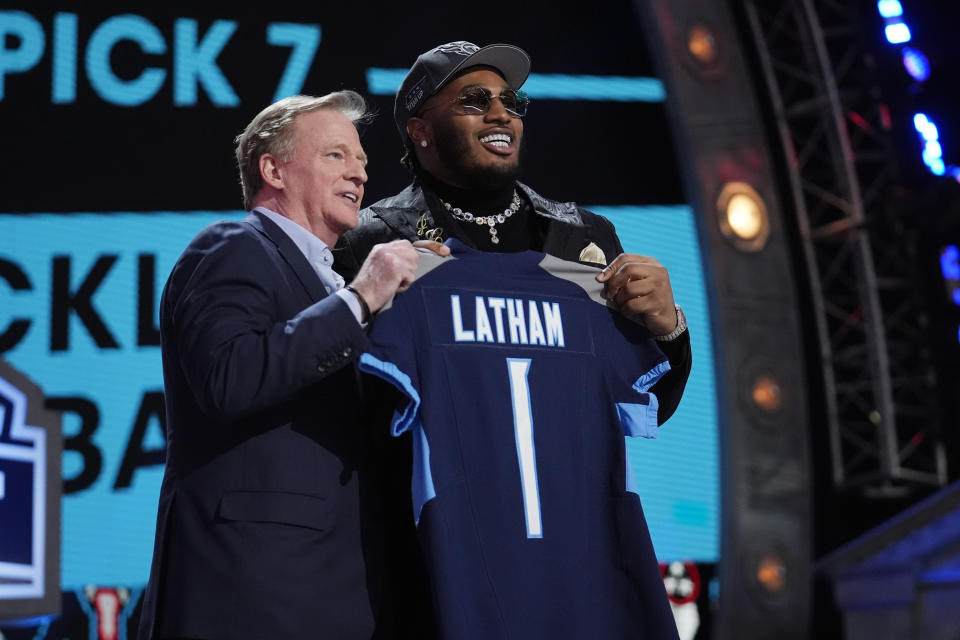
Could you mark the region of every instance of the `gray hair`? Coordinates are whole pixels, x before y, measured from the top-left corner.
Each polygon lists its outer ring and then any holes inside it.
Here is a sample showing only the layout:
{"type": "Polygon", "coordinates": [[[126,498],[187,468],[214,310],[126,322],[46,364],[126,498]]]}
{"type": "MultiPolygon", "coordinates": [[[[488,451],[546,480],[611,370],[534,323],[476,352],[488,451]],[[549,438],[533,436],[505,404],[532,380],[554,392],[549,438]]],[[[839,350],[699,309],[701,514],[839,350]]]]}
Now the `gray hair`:
{"type": "Polygon", "coordinates": [[[235,151],[243,194],[244,207],[249,210],[255,196],[263,185],[259,165],[261,157],[268,153],[285,162],[290,158],[294,143],[294,121],[297,116],[317,110],[328,109],[339,111],[356,125],[369,122],[372,117],[362,96],[354,91],[344,90],[317,97],[305,95],[296,95],[279,100],[262,110],[235,139],[235,151]]]}

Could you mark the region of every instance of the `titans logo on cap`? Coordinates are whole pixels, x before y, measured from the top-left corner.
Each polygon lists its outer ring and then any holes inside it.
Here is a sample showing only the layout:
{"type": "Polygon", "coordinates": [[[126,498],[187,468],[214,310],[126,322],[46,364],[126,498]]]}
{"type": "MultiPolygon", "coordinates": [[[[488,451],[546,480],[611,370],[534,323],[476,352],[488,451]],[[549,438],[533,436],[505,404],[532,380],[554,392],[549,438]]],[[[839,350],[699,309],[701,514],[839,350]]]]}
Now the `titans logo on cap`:
{"type": "Polygon", "coordinates": [[[464,41],[458,41],[439,46],[436,50],[445,53],[452,53],[466,57],[478,51],[480,47],[472,43],[464,41]]]}

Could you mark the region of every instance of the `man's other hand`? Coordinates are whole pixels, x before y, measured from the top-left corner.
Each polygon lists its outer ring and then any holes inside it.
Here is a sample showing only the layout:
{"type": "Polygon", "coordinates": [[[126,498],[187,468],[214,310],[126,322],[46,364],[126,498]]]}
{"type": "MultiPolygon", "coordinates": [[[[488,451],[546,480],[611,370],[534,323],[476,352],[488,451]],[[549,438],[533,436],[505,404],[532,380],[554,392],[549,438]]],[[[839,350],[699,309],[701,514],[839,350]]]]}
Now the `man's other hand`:
{"type": "Polygon", "coordinates": [[[603,296],[607,299],[613,301],[624,316],[642,324],[655,336],[666,335],[677,327],[678,319],[668,272],[655,258],[633,254],[620,254],[596,277],[597,281],[605,284],[603,296]]]}

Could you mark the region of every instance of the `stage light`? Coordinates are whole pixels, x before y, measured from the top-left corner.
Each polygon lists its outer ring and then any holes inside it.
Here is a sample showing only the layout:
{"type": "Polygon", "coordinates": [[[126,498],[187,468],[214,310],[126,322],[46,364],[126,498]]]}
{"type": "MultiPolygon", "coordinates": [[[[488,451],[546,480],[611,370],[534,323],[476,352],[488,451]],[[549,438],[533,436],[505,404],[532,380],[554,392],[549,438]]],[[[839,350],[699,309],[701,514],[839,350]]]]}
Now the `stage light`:
{"type": "Polygon", "coordinates": [[[725,184],[717,200],[719,223],[722,234],[743,251],[758,251],[763,248],[769,235],[769,220],[763,199],[749,184],[741,182],[733,182],[725,184]]]}
{"type": "Polygon", "coordinates": [[[919,50],[911,47],[904,47],[902,54],[902,58],[904,66],[909,75],[915,80],[919,82],[924,82],[930,78],[930,63],[926,56],[919,50]]]}
{"type": "Polygon", "coordinates": [[[914,117],[914,124],[915,128],[922,136],[926,141],[938,140],[938,130],[935,124],[923,113],[917,113],[914,117]]]}
{"type": "Polygon", "coordinates": [[[922,157],[924,163],[933,174],[940,176],[945,175],[947,169],[942,154],[942,146],[939,141],[939,133],[935,124],[924,113],[917,113],[914,117],[914,124],[915,128],[921,136],[924,142],[922,157]]]}
{"type": "Polygon", "coordinates": [[[927,140],[924,145],[922,156],[923,161],[928,167],[930,171],[936,175],[941,176],[945,174],[946,170],[945,164],[942,158],[942,148],[939,142],[935,140],[927,140]]]}
{"type": "Polygon", "coordinates": [[[759,584],[772,594],[780,593],[786,585],[786,566],[779,554],[773,553],[768,553],[761,558],[756,568],[756,578],[759,584]]]}
{"type": "Polygon", "coordinates": [[[712,30],[702,25],[695,25],[688,30],[687,37],[687,44],[688,50],[693,57],[704,66],[708,66],[715,63],[718,56],[716,40],[712,30]]]}
{"type": "Polygon", "coordinates": [[[729,202],[727,209],[727,219],[733,232],[742,239],[753,239],[759,234],[763,220],[758,201],[745,194],[735,194],[729,202]]]}
{"type": "Polygon", "coordinates": [[[762,374],[754,379],[751,391],[751,397],[756,406],[769,413],[773,413],[779,410],[782,405],[782,397],[780,384],[773,376],[766,374],[762,374]]]}
{"type": "Polygon", "coordinates": [[[923,158],[928,163],[936,159],[942,159],[942,148],[940,144],[937,140],[927,140],[924,145],[923,158]]]}
{"type": "Polygon", "coordinates": [[[885,35],[889,43],[894,44],[902,44],[911,41],[911,34],[908,26],[902,22],[894,22],[885,26],[885,35]]]}
{"type": "Polygon", "coordinates": [[[960,282],[960,248],[956,245],[946,245],[943,249],[940,256],[941,270],[944,278],[948,280],[952,280],[960,282]]]}
{"type": "Polygon", "coordinates": [[[903,12],[902,6],[899,0],[879,0],[877,4],[880,15],[884,18],[892,18],[901,16],[903,12]]]}
{"type": "MultiPolygon", "coordinates": [[[[922,112],[914,115],[914,126],[924,140],[922,154],[923,162],[934,175],[941,176],[948,175],[960,183],[960,168],[944,163],[943,151],[936,125],[922,112]]],[[[900,0],[878,0],[877,7],[885,25],[884,30],[887,41],[895,46],[912,41],[910,29],[903,19],[903,8],[900,0]]],[[[901,50],[902,62],[907,73],[916,81],[922,83],[927,81],[931,75],[931,66],[929,60],[923,52],[914,47],[904,46],[901,50]]]]}
{"type": "Polygon", "coordinates": [[[940,264],[943,277],[949,297],[954,304],[960,306],[960,248],[956,245],[947,245],[943,249],[940,255],[940,264]]]}

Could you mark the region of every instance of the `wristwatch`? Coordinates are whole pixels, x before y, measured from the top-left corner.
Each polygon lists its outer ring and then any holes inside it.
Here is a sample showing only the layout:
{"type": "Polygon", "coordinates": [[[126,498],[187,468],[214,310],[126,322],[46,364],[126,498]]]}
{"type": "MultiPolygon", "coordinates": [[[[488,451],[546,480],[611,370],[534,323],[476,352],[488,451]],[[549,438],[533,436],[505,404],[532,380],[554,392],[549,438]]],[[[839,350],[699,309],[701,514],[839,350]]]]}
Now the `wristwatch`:
{"type": "Polygon", "coordinates": [[[687,330],[687,323],[683,312],[679,304],[675,304],[677,319],[677,326],[670,332],[666,334],[657,336],[653,336],[654,340],[661,342],[668,342],[674,340],[680,336],[683,332],[687,330]]]}

